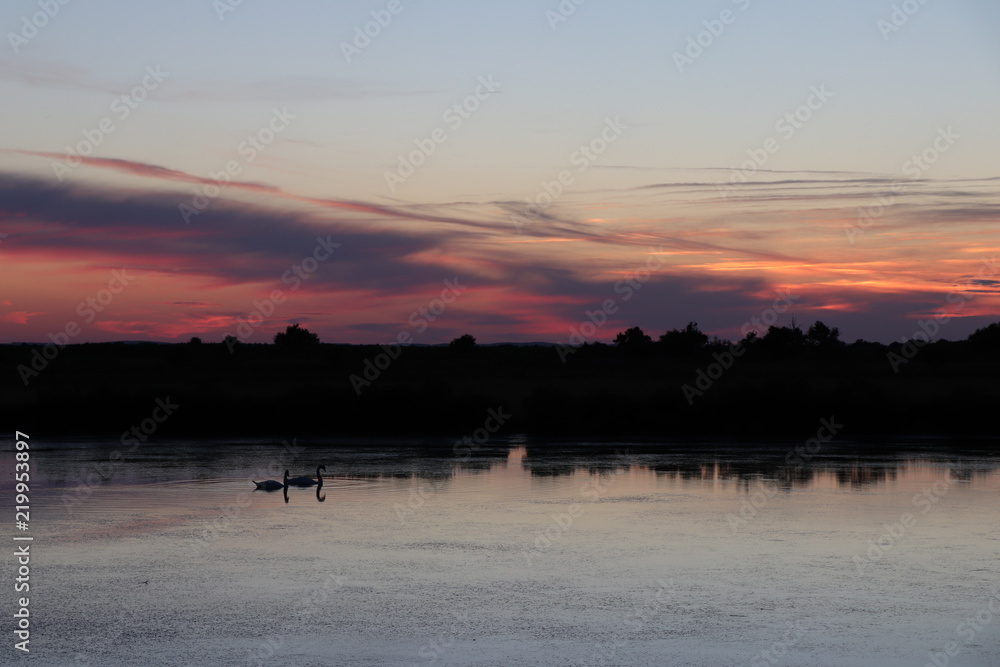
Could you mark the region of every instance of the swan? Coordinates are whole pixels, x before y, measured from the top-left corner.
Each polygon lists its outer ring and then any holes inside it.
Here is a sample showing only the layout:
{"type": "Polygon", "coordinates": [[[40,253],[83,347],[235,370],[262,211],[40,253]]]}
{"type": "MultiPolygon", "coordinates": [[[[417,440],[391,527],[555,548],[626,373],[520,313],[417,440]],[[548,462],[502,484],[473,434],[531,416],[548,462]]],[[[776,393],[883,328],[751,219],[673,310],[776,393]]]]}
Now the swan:
{"type": "Polygon", "coordinates": [[[307,476],[301,476],[286,480],[289,485],[304,487],[315,485],[322,486],[323,482],[320,471],[326,471],[325,465],[321,465],[317,467],[316,472],[317,479],[315,480],[307,476]]]}
{"type": "Polygon", "coordinates": [[[258,490],[272,491],[284,488],[286,490],[289,482],[288,477],[288,470],[284,470],[284,482],[279,482],[275,480],[268,480],[260,482],[253,482],[258,490]]]}

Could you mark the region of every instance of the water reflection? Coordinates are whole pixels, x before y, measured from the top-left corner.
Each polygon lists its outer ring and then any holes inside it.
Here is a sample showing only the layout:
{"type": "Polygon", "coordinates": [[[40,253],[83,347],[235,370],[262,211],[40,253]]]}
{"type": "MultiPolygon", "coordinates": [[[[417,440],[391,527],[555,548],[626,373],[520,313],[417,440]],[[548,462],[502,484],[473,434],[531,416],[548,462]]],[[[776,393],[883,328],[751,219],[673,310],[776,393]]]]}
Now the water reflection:
{"type": "Polygon", "coordinates": [[[289,488],[308,488],[315,487],[315,495],[317,502],[325,502],[326,496],[323,490],[323,479],[320,473],[321,470],[325,471],[325,466],[321,465],[317,469],[317,479],[313,480],[307,477],[288,478],[288,470],[285,470],[283,483],[279,483],[274,480],[268,480],[265,482],[258,482],[251,480],[256,486],[254,492],[262,491],[265,495],[281,488],[283,495],[284,503],[289,504],[289,488]]]}
{"type": "Polygon", "coordinates": [[[519,446],[510,450],[507,464],[516,463],[534,477],[560,477],[585,472],[592,475],[627,472],[650,473],[658,477],[688,482],[735,482],[747,489],[757,480],[767,479],[786,491],[809,486],[862,488],[896,481],[901,473],[925,468],[946,469],[953,479],[968,481],[993,474],[1000,466],[1000,461],[991,453],[910,452],[886,453],[877,450],[863,453],[856,447],[827,448],[825,452],[809,453],[770,447],[752,449],[715,447],[664,451],[663,447],[630,445],[615,449],[575,448],[551,449],[540,447],[519,446]]]}
{"type": "MultiPolygon", "coordinates": [[[[315,500],[321,503],[326,501],[326,493],[322,485],[315,486],[315,500]]],[[[290,502],[289,487],[282,487],[282,492],[284,503],[287,504],[290,502]]],[[[301,496],[302,494],[296,492],[295,496],[301,496]]],[[[258,491],[260,489],[255,489],[254,492],[258,491]]],[[[264,491],[265,494],[269,492],[264,491]]]]}
{"type": "Polygon", "coordinates": [[[286,468],[302,468],[307,460],[330,472],[314,481],[317,502],[325,502],[327,494],[349,481],[396,484],[422,482],[437,492],[449,490],[455,477],[490,477],[490,485],[521,484],[523,480],[567,479],[577,476],[625,475],[683,484],[725,484],[748,490],[757,480],[767,480],[786,492],[805,487],[864,489],[896,482],[901,475],[932,469],[938,476],[943,469],[954,480],[974,481],[994,474],[1000,466],[1000,458],[993,452],[926,447],[889,449],[858,445],[827,446],[814,454],[797,452],[794,446],[737,446],[716,443],[684,445],[620,443],[615,445],[541,442],[486,446],[463,457],[455,456],[450,447],[404,446],[311,445],[305,453],[294,457],[275,444],[189,442],[142,446],[124,459],[111,445],[69,446],[39,450],[39,473],[35,481],[42,487],[77,489],[81,498],[102,487],[157,483],[210,483],[222,481],[248,480],[280,476],[286,468]]]}

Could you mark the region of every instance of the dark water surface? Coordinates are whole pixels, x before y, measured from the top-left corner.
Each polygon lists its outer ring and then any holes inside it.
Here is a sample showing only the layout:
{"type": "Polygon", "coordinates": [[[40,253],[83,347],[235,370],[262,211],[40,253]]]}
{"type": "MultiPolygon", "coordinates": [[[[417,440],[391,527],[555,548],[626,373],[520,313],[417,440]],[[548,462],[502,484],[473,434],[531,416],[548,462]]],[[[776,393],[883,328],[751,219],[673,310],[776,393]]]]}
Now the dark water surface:
{"type": "MultiPolygon", "coordinates": [[[[87,440],[32,443],[31,661],[40,665],[850,665],[1000,665],[1000,566],[1000,457],[988,447],[957,448],[932,441],[825,446],[812,454],[799,443],[582,443],[513,439],[465,455],[450,442],[307,443],[187,441],[129,447],[87,440]],[[323,487],[254,492],[250,480],[313,474],[320,462],[328,468],[323,487]]],[[[13,581],[16,564],[9,548],[6,569],[13,581]]],[[[13,498],[11,474],[3,480],[5,497],[13,498]]],[[[5,504],[3,519],[13,526],[12,502],[5,504]]]]}

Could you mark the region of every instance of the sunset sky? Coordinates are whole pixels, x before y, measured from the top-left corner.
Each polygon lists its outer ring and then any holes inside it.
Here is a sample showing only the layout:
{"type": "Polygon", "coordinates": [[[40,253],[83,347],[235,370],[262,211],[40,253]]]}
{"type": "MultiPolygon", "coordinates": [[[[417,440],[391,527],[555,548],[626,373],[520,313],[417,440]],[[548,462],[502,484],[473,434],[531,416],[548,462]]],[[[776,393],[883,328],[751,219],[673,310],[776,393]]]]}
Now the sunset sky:
{"type": "Polygon", "coordinates": [[[1000,318],[1000,5],[995,0],[887,1],[716,0],[701,2],[510,0],[501,3],[401,0],[352,2],[236,0],[125,1],[7,0],[0,9],[0,128],[0,342],[40,341],[76,322],[76,341],[221,339],[259,309],[246,342],[268,342],[290,322],[300,322],[327,342],[386,343],[405,331],[418,343],[440,343],[469,332],[482,342],[562,340],[610,299],[615,308],[593,339],[609,342],[619,330],[638,324],[654,337],[694,319],[707,333],[733,339],[783,293],[796,299],[779,323],[822,321],[840,327],[844,340],[898,341],[942,309],[951,317],[940,336],[956,340],[1000,318]],[[463,287],[441,311],[445,280],[463,287]]]}

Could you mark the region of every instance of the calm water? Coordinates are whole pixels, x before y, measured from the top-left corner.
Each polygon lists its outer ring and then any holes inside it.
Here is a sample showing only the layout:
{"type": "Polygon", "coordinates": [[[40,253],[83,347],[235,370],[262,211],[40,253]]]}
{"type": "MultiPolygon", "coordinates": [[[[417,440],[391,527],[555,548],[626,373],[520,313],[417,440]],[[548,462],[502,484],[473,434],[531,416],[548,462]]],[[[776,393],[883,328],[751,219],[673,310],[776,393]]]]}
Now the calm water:
{"type": "MultiPolygon", "coordinates": [[[[595,445],[514,440],[462,460],[447,443],[417,446],[388,443],[287,448],[278,443],[173,442],[129,450],[96,442],[34,442],[32,452],[31,659],[37,665],[838,665],[999,665],[1000,595],[1000,456],[986,449],[964,451],[911,442],[889,451],[874,444],[828,446],[807,461],[794,455],[795,442],[743,450],[720,443],[595,445]],[[312,474],[320,462],[329,471],[322,490],[252,491],[251,479],[312,474]]],[[[5,568],[12,580],[16,562],[8,548],[5,568]]],[[[10,477],[4,479],[5,498],[12,498],[10,477]]],[[[2,519],[14,523],[9,506],[2,519]]]]}

